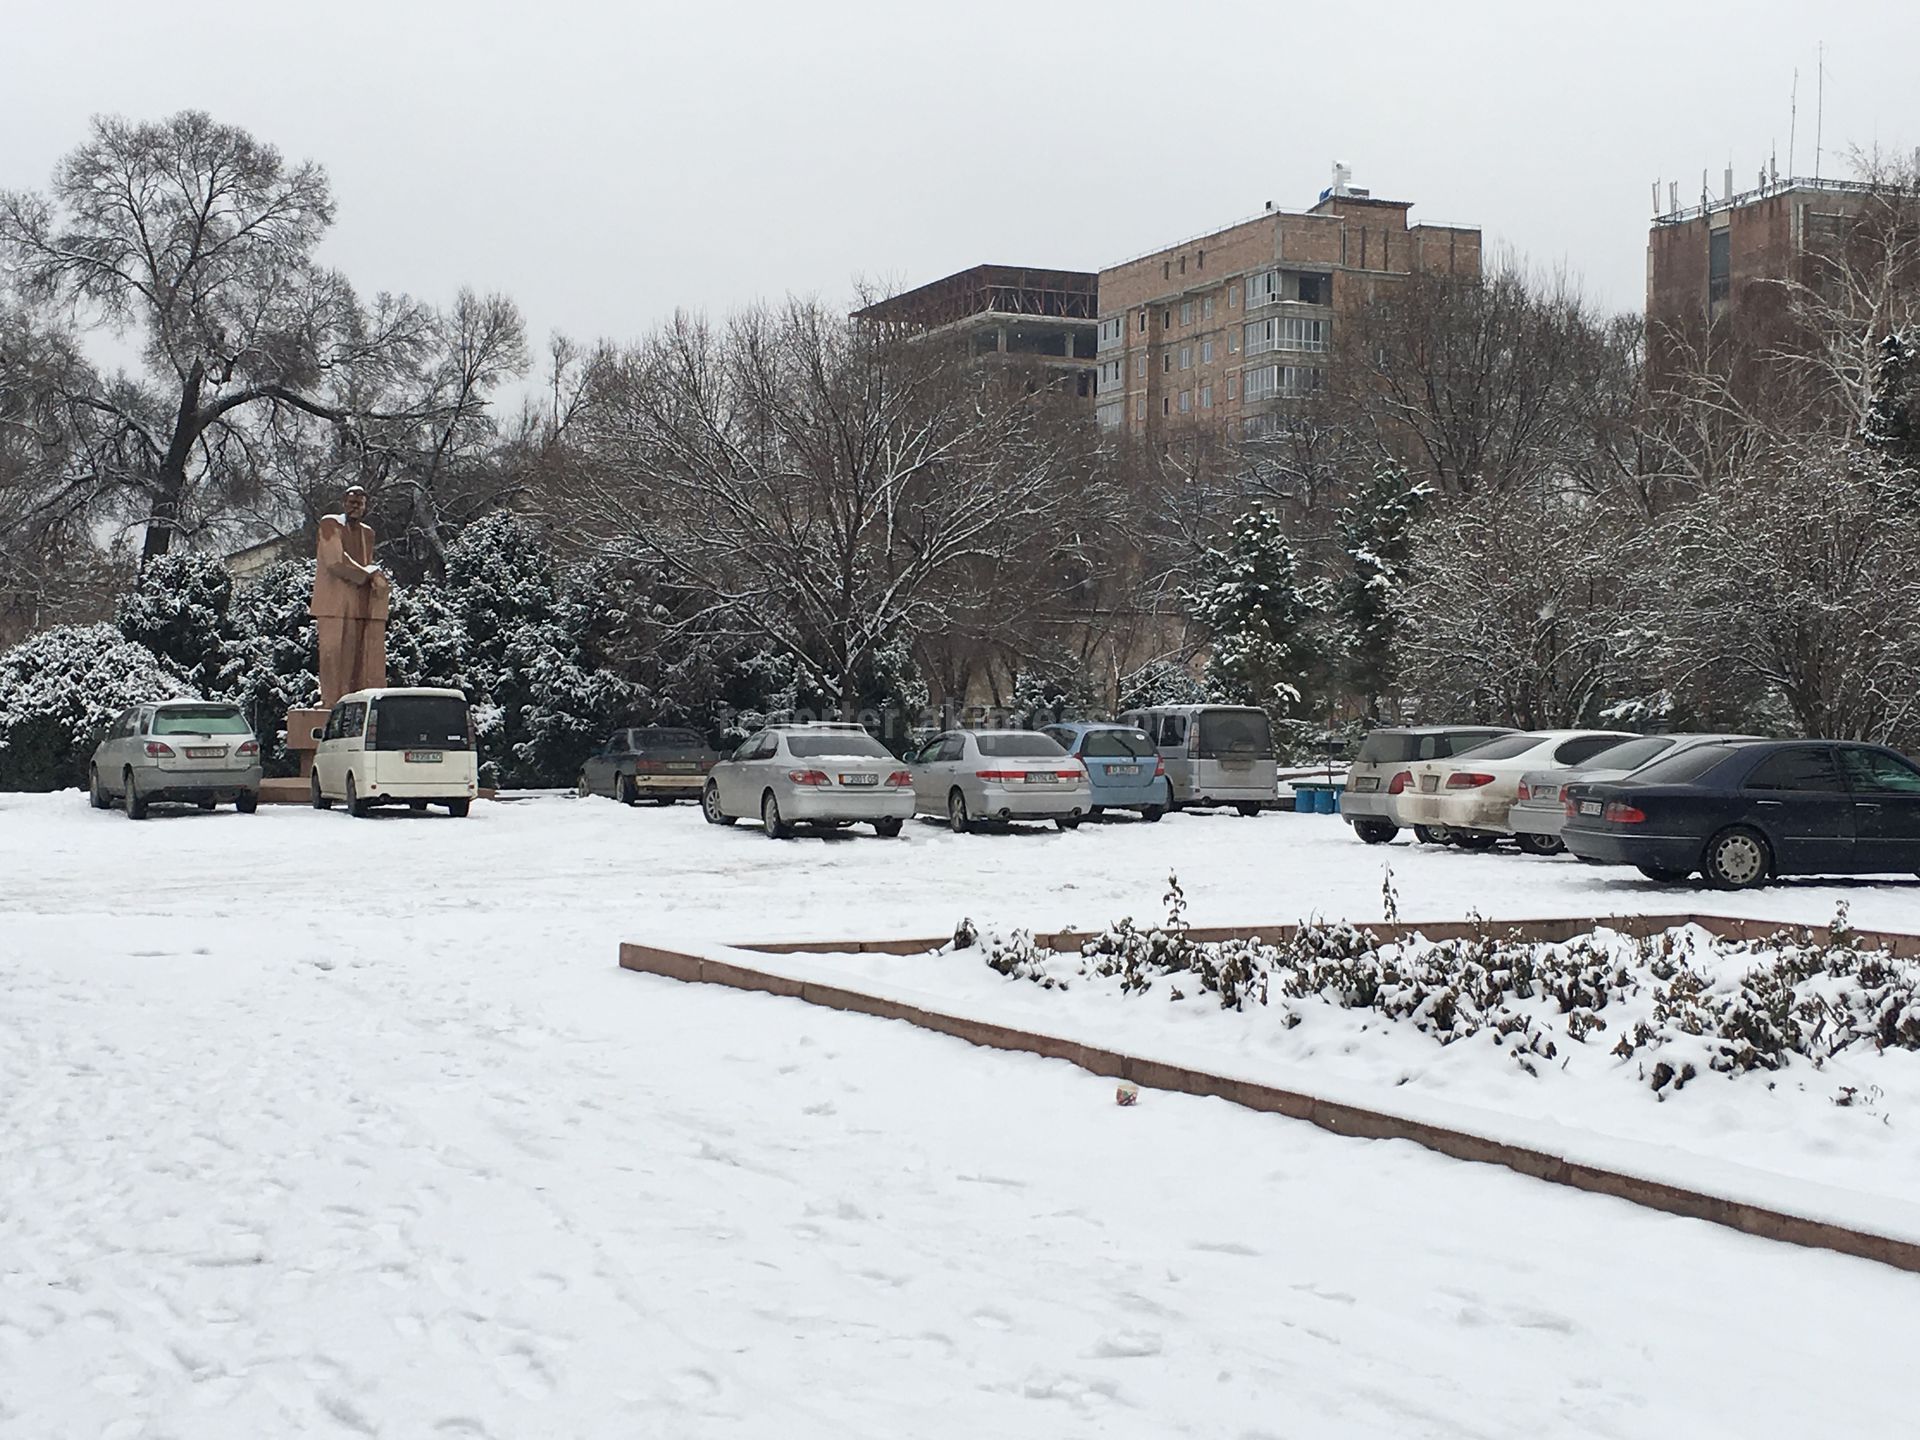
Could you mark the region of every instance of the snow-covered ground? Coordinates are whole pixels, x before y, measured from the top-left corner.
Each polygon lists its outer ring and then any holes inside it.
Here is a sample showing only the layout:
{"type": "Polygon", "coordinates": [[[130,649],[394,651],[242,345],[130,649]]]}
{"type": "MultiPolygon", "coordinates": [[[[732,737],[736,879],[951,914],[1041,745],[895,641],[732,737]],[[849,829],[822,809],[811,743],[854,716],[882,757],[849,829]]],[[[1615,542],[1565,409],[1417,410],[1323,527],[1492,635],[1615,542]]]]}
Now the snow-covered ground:
{"type": "MultiPolygon", "coordinates": [[[[1055,1063],[976,1050],[908,1027],[618,971],[619,940],[940,934],[956,921],[1092,929],[1125,912],[1156,919],[1167,871],[1179,872],[1197,924],[1379,914],[1383,858],[1410,918],[1689,909],[1695,898],[1565,862],[1360,846],[1330,817],[1187,817],[1079,831],[957,837],[936,829],[775,845],[747,826],[715,832],[695,814],[555,799],[477,806],[471,819],[278,810],[129,822],[69,796],[0,796],[0,1437],[492,1436],[1601,1436],[1908,1432],[1910,1398],[1861,1378],[1859,1336],[1902,1333],[1920,1311],[1920,1278],[1659,1215],[1393,1144],[1349,1141],[1221,1104],[1156,1093],[1120,1110],[1108,1084],[1055,1063]]],[[[1920,886],[1787,886],[1710,907],[1819,923],[1846,897],[1859,925],[1920,929],[1920,886]]]]}

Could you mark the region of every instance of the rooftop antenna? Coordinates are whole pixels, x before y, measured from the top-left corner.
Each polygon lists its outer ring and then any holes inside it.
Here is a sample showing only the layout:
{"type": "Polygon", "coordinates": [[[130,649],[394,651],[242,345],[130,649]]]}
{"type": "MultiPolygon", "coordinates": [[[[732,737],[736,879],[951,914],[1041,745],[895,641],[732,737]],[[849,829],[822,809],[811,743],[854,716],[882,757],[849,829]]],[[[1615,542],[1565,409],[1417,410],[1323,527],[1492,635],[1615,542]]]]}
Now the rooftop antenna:
{"type": "Polygon", "coordinates": [[[1652,182],[1651,191],[1651,213],[1657,217],[1660,213],[1659,189],[1660,183],[1657,178],[1652,182]]]}
{"type": "Polygon", "coordinates": [[[1789,179],[1793,178],[1795,165],[1797,126],[1797,89],[1798,71],[1796,66],[1793,71],[1792,89],[1790,96],[1790,121],[1789,164],[1788,171],[1789,179]]]}
{"type": "Polygon", "coordinates": [[[1680,210],[1677,197],[1677,181],[1668,181],[1669,193],[1669,211],[1676,214],[1680,210]]]}
{"type": "Polygon", "coordinates": [[[1814,178],[1816,182],[1820,177],[1822,150],[1824,95],[1824,41],[1819,44],[1817,64],[1816,147],[1814,178]]]}

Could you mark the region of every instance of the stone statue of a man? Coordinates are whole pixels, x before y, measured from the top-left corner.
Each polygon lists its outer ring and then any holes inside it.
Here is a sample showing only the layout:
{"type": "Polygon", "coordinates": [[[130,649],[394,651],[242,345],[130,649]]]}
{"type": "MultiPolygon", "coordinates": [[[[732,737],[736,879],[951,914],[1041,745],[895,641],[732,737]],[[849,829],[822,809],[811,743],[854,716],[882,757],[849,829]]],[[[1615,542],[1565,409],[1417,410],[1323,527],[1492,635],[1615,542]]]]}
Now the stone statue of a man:
{"type": "Polygon", "coordinates": [[[385,629],[389,610],[389,580],[373,560],[375,533],[363,522],[368,502],[365,490],[355,485],[344,492],[343,513],[320,518],[316,573],[309,613],[315,618],[318,635],[321,706],[328,709],[345,694],[386,685],[385,629]]]}

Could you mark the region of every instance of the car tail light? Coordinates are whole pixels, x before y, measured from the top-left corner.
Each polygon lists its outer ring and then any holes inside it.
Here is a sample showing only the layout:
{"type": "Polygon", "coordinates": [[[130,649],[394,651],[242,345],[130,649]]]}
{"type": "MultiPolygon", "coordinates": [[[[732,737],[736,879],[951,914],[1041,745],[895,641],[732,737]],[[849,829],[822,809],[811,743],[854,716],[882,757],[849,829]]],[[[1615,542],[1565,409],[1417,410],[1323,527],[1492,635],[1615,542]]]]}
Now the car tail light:
{"type": "Polygon", "coordinates": [[[379,707],[377,702],[368,707],[363,744],[365,749],[371,750],[376,748],[377,730],[379,714],[379,707]]]}
{"type": "Polygon", "coordinates": [[[241,743],[234,752],[237,757],[253,757],[259,754],[260,747],[256,740],[250,739],[241,743]]]}
{"type": "Polygon", "coordinates": [[[1627,824],[1643,823],[1646,819],[1644,811],[1632,805],[1617,800],[1606,803],[1603,814],[1603,819],[1609,822],[1627,824]]]}
{"type": "Polygon", "coordinates": [[[1520,801],[1525,801],[1531,798],[1530,788],[1526,783],[1522,782],[1518,786],[1516,794],[1516,799],[1520,801]]]}
{"type": "Polygon", "coordinates": [[[467,746],[469,750],[477,750],[477,736],[472,711],[470,707],[465,711],[465,729],[467,746]]]}
{"type": "Polygon", "coordinates": [[[982,770],[975,773],[976,778],[984,781],[995,782],[1012,782],[1023,781],[1026,772],[1019,770],[982,770]]]}
{"type": "Polygon", "coordinates": [[[1164,778],[1166,775],[1166,771],[1163,757],[1156,755],[1154,778],[1164,778]]]}
{"type": "Polygon", "coordinates": [[[1403,793],[1411,786],[1413,778],[1410,770],[1402,770],[1393,776],[1388,787],[1388,794],[1393,795],[1398,795],[1403,793]]]}
{"type": "Polygon", "coordinates": [[[1446,789],[1463,789],[1478,788],[1493,783],[1495,776],[1479,772],[1452,772],[1446,782],[1446,789]]]}
{"type": "Polygon", "coordinates": [[[902,770],[891,773],[886,780],[886,785],[894,787],[911,787],[914,780],[910,771],[902,770]]]}
{"type": "Polygon", "coordinates": [[[155,758],[172,758],[175,753],[171,747],[162,742],[149,740],[145,745],[144,750],[147,756],[155,758]]]}
{"type": "Polygon", "coordinates": [[[1577,802],[1570,792],[1563,800],[1563,813],[1569,818],[1577,818],[1578,814],[1577,802]]]}
{"type": "Polygon", "coordinates": [[[637,760],[635,764],[636,772],[656,773],[665,769],[665,762],[654,760],[637,760]]]}
{"type": "Polygon", "coordinates": [[[1077,781],[1088,778],[1086,770],[1081,768],[1056,771],[1056,778],[1063,781],[1077,781]]]}
{"type": "Polygon", "coordinates": [[[821,787],[830,785],[831,781],[826,771],[815,770],[793,770],[788,772],[788,780],[797,785],[821,787]]]}

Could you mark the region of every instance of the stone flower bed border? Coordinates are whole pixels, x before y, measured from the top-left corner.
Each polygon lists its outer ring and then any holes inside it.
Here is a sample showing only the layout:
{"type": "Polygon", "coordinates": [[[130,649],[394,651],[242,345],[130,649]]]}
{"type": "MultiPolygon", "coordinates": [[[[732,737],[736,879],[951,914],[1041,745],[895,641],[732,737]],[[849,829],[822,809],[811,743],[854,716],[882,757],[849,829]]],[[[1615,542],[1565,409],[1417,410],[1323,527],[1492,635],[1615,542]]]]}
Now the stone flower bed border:
{"type": "MultiPolygon", "coordinates": [[[[1283,1088],[1224,1076],[906,1003],[841,986],[801,980],[735,962],[638,943],[620,945],[620,967],[692,983],[706,983],[794,998],[833,1009],[897,1020],[985,1047],[1068,1061],[1096,1075],[1128,1081],[1143,1087],[1219,1098],[1248,1108],[1306,1121],[1331,1132],[1358,1138],[1406,1140],[1455,1159],[1497,1164],[1536,1179],[1630,1201],[1654,1210],[1704,1220],[1767,1239],[1834,1251],[1920,1273],[1919,1243],[1605,1169],[1552,1153],[1283,1088]]],[[[1601,927],[1638,937],[1692,924],[1729,940],[1762,940],[1783,928],[1782,923],[1689,913],[1491,922],[1526,941],[1557,943],[1601,927]]],[[[732,951],[775,955],[853,953],[907,956],[935,951],[952,941],[944,936],[932,939],[777,942],[727,947],[732,951]]],[[[1417,933],[1432,942],[1471,937],[1488,922],[1366,923],[1382,940],[1402,940],[1417,933]]],[[[1203,942],[1290,937],[1294,925],[1190,929],[1188,939],[1203,942]]],[[[1861,946],[1884,947],[1899,956],[1920,955],[1920,935],[1857,930],[1861,946]]],[[[1073,932],[1034,935],[1035,943],[1058,951],[1090,938],[1073,932]]]]}

